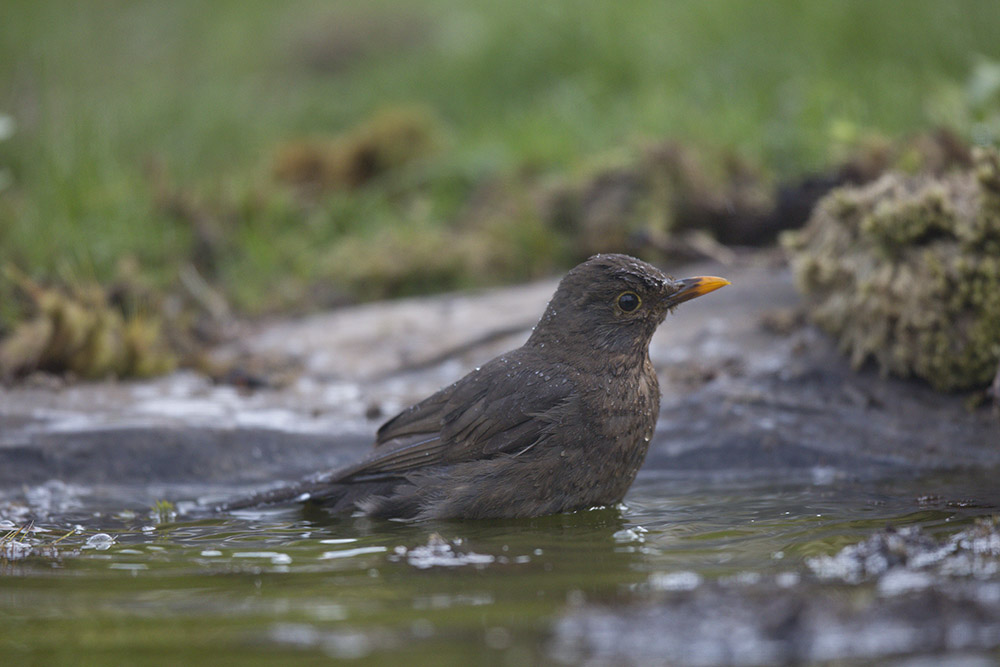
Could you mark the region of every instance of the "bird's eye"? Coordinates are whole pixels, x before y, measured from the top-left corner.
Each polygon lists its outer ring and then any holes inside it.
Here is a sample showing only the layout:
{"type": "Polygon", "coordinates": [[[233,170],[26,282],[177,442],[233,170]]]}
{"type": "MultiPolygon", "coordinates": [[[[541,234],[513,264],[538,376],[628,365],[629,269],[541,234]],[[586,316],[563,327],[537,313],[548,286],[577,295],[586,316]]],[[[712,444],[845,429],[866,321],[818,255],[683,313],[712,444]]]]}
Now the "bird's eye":
{"type": "Polygon", "coordinates": [[[617,303],[621,310],[628,313],[637,310],[641,304],[641,299],[635,292],[627,291],[618,296],[617,303]]]}

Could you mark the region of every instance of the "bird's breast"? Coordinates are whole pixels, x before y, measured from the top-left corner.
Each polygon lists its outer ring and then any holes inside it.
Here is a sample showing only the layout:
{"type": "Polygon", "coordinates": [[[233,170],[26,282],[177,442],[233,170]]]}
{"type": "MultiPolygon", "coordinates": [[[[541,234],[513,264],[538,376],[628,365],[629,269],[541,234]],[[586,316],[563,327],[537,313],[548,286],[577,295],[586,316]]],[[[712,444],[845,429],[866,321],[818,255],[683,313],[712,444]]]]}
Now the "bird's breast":
{"type": "Polygon", "coordinates": [[[608,375],[589,385],[594,388],[585,399],[585,410],[591,431],[598,436],[598,445],[609,463],[620,461],[633,466],[637,454],[641,453],[639,464],[644,456],[658,417],[660,393],[658,383],[651,365],[644,365],[633,372],[616,375],[608,375]]]}

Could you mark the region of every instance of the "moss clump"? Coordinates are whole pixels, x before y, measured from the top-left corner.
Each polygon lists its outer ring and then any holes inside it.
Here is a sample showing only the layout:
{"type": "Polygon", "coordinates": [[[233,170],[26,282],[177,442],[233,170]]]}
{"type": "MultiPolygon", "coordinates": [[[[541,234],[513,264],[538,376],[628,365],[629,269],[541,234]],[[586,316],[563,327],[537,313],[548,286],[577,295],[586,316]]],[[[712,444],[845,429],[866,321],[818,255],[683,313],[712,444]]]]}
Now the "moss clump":
{"type": "Polygon", "coordinates": [[[760,169],[732,154],[707,157],[690,147],[675,141],[664,141],[647,146],[639,156],[629,159],[626,163],[587,174],[584,178],[551,186],[544,195],[539,217],[575,243],[577,257],[582,258],[600,252],[629,252],[641,254],[650,247],[670,250],[671,240],[692,230],[702,230],[721,243],[756,245],[773,241],[777,232],[768,218],[776,206],[773,185],[760,169]]]}
{"type": "Polygon", "coordinates": [[[382,111],[367,121],[335,137],[292,142],[280,146],[275,153],[273,171],[277,180],[301,187],[320,191],[357,188],[389,171],[403,166],[430,153],[439,140],[440,130],[429,112],[419,108],[400,107],[382,111]]]}
{"type": "Polygon", "coordinates": [[[958,390],[985,387],[994,376],[1000,356],[1000,158],[995,150],[978,151],[974,168],[938,177],[888,174],[868,186],[836,190],[820,202],[805,229],[784,236],[799,289],[809,296],[811,316],[820,326],[835,336],[856,367],[874,359],[883,373],[923,378],[940,390],[958,390]]]}
{"type": "Polygon", "coordinates": [[[81,378],[93,379],[111,376],[122,377],[147,377],[167,373],[176,366],[176,358],[170,350],[157,317],[135,313],[127,316],[109,300],[108,294],[98,286],[78,286],[72,289],[47,288],[36,284],[9,268],[7,272],[29,298],[33,315],[20,322],[9,335],[0,340],[0,378],[6,379],[25,375],[37,370],[58,373],[72,373],[81,378]]]}
{"type": "Polygon", "coordinates": [[[386,228],[367,238],[347,238],[330,250],[323,260],[322,271],[332,281],[366,300],[430,292],[495,283],[500,278],[533,278],[549,273],[562,263],[563,250],[556,235],[533,218],[528,204],[515,200],[503,209],[509,216],[481,212],[476,220],[447,227],[420,223],[406,227],[386,228]]]}

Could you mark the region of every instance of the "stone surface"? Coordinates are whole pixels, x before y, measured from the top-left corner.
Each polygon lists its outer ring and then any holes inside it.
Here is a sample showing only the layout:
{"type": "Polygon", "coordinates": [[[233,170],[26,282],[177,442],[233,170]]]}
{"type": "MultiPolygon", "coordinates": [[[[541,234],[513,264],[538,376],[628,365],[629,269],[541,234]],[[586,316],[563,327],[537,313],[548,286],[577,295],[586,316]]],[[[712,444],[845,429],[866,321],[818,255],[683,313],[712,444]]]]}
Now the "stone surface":
{"type": "MultiPolygon", "coordinates": [[[[550,280],[520,287],[371,304],[291,321],[258,324],[237,342],[215,352],[217,359],[266,357],[282,360],[300,370],[280,387],[243,390],[185,372],[145,382],[79,384],[37,383],[0,389],[0,484],[37,483],[54,477],[68,482],[198,482],[252,484],[294,477],[363,456],[378,425],[398,410],[462,376],[473,367],[524,341],[556,285],[550,280]]],[[[787,269],[758,256],[732,266],[704,265],[675,267],[674,275],[718,274],[731,278],[732,286],[680,307],[659,330],[650,349],[663,389],[661,415],[644,471],[671,470],[730,471],[774,475],[793,468],[870,476],[896,469],[1000,466],[1000,420],[988,409],[969,410],[964,395],[942,395],[919,383],[884,379],[870,371],[854,373],[825,337],[795,317],[799,301],[787,269]]]]}
{"type": "Polygon", "coordinates": [[[705,582],[695,574],[678,572],[651,578],[646,586],[652,590],[651,599],[622,609],[590,604],[566,613],[556,624],[549,652],[556,661],[568,664],[762,665],[881,659],[911,655],[965,657],[975,661],[967,664],[993,664],[989,657],[1000,645],[1000,537],[997,520],[983,520],[940,541],[914,527],[881,531],[833,556],[816,557],[808,561],[813,577],[792,572],[705,582]]]}
{"type": "MultiPolygon", "coordinates": [[[[552,280],[514,288],[365,305],[292,321],[257,324],[237,342],[214,351],[218,361],[270,359],[282,379],[255,390],[216,383],[188,371],[146,382],[69,384],[47,379],[0,389],[0,497],[11,498],[7,518],[27,524],[33,517],[99,511],[112,515],[123,506],[148,507],[155,499],[172,498],[191,506],[344,463],[365,454],[381,421],[503,351],[521,344],[556,285],[552,280]]],[[[759,478],[765,484],[804,480],[818,490],[842,478],[918,477],[925,472],[956,468],[959,480],[990,478],[1000,467],[1000,420],[991,408],[968,409],[968,396],[938,394],[924,384],[881,378],[873,371],[854,372],[828,339],[803,322],[788,270],[759,256],[731,266],[706,265],[675,267],[674,275],[716,274],[728,277],[733,285],[680,307],[659,330],[650,351],[664,390],[660,418],[643,473],[647,483],[709,475],[729,485],[731,476],[759,478]]],[[[993,664],[1000,641],[1000,597],[995,522],[989,532],[958,534],[941,542],[908,530],[879,533],[828,558],[815,558],[796,570],[755,572],[717,580],[686,571],[652,572],[633,601],[567,603],[547,632],[546,659],[567,664],[630,664],[727,665],[924,659],[920,664],[993,664]]],[[[978,507],[988,511],[997,504],[991,491],[978,507]]],[[[914,510],[932,511],[914,499],[914,510]]]]}
{"type": "Polygon", "coordinates": [[[621,608],[592,607],[568,614],[557,623],[550,653],[561,664],[630,665],[707,665],[825,664],[829,661],[874,660],[913,655],[940,656],[941,661],[926,664],[990,664],[1000,640],[1000,583],[957,582],[894,595],[872,595],[867,588],[851,591],[822,585],[798,585],[785,591],[772,581],[741,589],[706,583],[697,589],[665,595],[660,601],[621,608]],[[948,662],[964,655],[973,662],[948,662]]]}

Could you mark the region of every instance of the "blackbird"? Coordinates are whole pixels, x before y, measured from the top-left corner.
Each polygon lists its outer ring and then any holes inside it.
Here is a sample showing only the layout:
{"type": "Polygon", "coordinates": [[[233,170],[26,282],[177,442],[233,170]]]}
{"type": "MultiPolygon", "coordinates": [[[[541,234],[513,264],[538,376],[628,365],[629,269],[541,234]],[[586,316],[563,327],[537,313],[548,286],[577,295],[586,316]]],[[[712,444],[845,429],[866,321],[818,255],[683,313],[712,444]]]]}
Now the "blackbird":
{"type": "Polygon", "coordinates": [[[674,306],[729,284],[724,278],[702,277],[674,280],[649,264],[624,254],[599,254],[574,268],[563,279],[525,345],[494,359],[386,422],[378,431],[373,453],[358,463],[310,477],[298,483],[227,502],[218,508],[222,511],[295,500],[319,504],[336,512],[357,511],[372,517],[410,519],[497,518],[532,517],[618,503],[630,487],[646,455],[659,412],[660,391],[647,348],[654,332],[674,306]]]}

